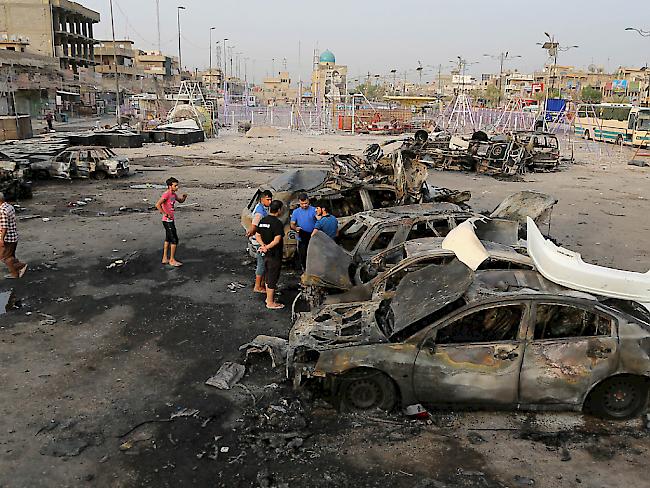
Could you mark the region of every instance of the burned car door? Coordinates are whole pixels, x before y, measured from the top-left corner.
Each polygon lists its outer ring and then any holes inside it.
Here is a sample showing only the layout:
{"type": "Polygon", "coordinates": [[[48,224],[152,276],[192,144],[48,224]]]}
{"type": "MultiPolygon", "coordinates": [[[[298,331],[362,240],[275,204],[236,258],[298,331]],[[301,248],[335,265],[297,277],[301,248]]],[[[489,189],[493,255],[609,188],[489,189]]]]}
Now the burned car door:
{"type": "Polygon", "coordinates": [[[526,348],[521,373],[520,388],[521,402],[527,404],[580,404],[592,385],[614,373],[618,362],[618,338],[614,319],[603,312],[591,310],[585,306],[571,304],[537,302],[533,316],[534,330],[529,331],[529,342],[526,348]]]}
{"type": "Polygon", "coordinates": [[[526,333],[529,307],[526,301],[507,304],[492,304],[464,312],[433,329],[421,343],[414,366],[413,377],[414,392],[422,404],[483,404],[506,405],[518,402],[519,373],[524,354],[524,337],[526,333]]]}

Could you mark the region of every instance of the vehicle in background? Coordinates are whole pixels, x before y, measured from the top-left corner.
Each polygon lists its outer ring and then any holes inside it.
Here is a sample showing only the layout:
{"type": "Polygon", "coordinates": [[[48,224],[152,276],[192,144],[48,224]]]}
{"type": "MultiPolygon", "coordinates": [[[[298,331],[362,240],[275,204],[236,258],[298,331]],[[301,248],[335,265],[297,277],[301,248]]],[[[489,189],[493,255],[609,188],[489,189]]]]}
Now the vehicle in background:
{"type": "Polygon", "coordinates": [[[650,142],[650,108],[636,107],[630,105],[601,103],[603,104],[582,104],[577,107],[575,122],[575,128],[576,134],[580,135],[586,139],[607,142],[612,142],[619,145],[648,146],[650,142]]]}
{"type": "Polygon", "coordinates": [[[119,156],[110,149],[103,146],[72,146],[59,153],[49,161],[31,163],[30,170],[33,177],[44,178],[61,178],[65,179],[80,178],[91,178],[101,180],[110,177],[120,177],[129,175],[129,159],[123,156],[119,156]]]}

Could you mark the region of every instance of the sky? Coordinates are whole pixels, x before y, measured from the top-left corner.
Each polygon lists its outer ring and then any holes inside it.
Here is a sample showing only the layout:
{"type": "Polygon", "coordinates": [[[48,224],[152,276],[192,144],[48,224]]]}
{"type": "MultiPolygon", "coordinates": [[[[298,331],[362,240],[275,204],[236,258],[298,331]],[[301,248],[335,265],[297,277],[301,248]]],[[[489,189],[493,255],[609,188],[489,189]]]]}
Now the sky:
{"type": "MultiPolygon", "coordinates": [[[[187,7],[180,12],[183,66],[204,69],[209,65],[210,28],[213,27],[213,67],[217,62],[216,50],[223,44],[223,39],[239,53],[241,76],[246,70],[249,81],[261,82],[262,78],[282,69],[284,60],[293,80],[309,80],[314,51],[332,50],[338,63],[349,66],[349,79],[366,79],[367,73],[389,77],[392,69],[413,81],[418,81],[417,66],[421,62],[423,82],[435,79],[440,68],[447,74],[458,56],[467,60],[467,74],[499,72],[499,61],[484,54],[496,55],[506,51],[514,58],[505,62],[505,68],[528,72],[540,69],[547,60],[547,52],[535,43],[546,41],[546,31],[564,46],[580,46],[559,53],[558,64],[587,68],[590,64],[614,71],[618,66],[641,67],[650,61],[650,38],[624,30],[627,26],[650,30],[650,7],[647,0],[573,2],[566,0],[428,0],[301,0],[248,0],[239,2],[214,0],[159,0],[162,52],[178,56],[177,5],[187,7]]],[[[157,49],[156,0],[113,0],[116,38],[132,39],[138,48],[145,50],[157,49]]],[[[111,39],[109,0],[76,0],[87,7],[100,12],[102,21],[95,27],[95,37],[111,39]]]]}

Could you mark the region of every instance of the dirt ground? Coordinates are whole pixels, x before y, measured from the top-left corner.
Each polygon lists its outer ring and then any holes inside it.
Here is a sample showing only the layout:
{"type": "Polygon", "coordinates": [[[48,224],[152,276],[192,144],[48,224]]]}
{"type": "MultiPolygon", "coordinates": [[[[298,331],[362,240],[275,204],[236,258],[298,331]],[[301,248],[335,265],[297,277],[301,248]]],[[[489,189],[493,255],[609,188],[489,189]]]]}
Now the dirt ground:
{"type": "MultiPolygon", "coordinates": [[[[101,181],[37,182],[34,200],[21,202],[19,257],[31,264],[23,281],[0,280],[0,292],[13,290],[18,307],[0,316],[0,487],[152,486],[297,487],[335,486],[458,487],[646,487],[650,440],[641,420],[610,424],[574,413],[434,412],[428,422],[396,414],[340,415],[321,399],[294,390],[283,379],[283,370],[260,358],[248,364],[245,379],[228,392],[203,384],[226,361],[242,361],[239,346],[259,334],[288,336],[290,311],[267,312],[261,296],[251,292],[254,267],[247,255],[239,215],[257,186],[287,168],[326,165],[323,151],[357,153],[378,136],[302,135],[283,132],[278,138],[249,139],[233,132],[191,147],[156,145],[117,151],[130,157],[135,174],[126,179],[101,181]],[[159,216],[151,209],[162,189],[130,189],[132,184],[161,184],[170,175],[178,178],[189,199],[177,212],[182,268],[174,269],[159,264],[163,232],[159,216]],[[108,267],[120,258],[127,264],[108,267]]],[[[563,145],[565,156],[573,146],[577,160],[556,173],[526,175],[521,181],[504,181],[473,174],[430,172],[431,184],[472,191],[472,204],[475,210],[491,210],[507,195],[526,188],[552,193],[560,201],[553,212],[551,235],[567,247],[581,252],[586,262],[644,272],[650,268],[650,169],[626,165],[632,150],[580,141],[563,145]]],[[[288,305],[297,291],[298,274],[288,270],[282,277],[280,300],[288,305]]]]}

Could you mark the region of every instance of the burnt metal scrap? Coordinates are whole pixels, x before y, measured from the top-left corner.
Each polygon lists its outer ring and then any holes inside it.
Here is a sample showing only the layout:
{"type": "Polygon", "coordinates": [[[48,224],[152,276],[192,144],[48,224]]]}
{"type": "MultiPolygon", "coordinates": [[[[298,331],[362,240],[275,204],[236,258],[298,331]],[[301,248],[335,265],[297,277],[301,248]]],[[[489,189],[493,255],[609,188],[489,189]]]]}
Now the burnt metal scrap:
{"type": "Polygon", "coordinates": [[[488,174],[510,176],[531,171],[553,171],[558,169],[560,156],[559,144],[556,135],[549,133],[522,131],[496,135],[490,138],[485,132],[479,131],[473,134],[470,140],[438,134],[431,138],[423,131],[418,131],[415,137],[404,142],[403,149],[411,150],[418,155],[419,159],[430,167],[443,170],[462,170],[488,174]]]}
{"type": "Polygon", "coordinates": [[[32,184],[26,177],[26,171],[20,164],[10,159],[7,155],[0,153],[0,192],[3,192],[9,200],[15,200],[28,199],[32,197],[32,184]]]}

